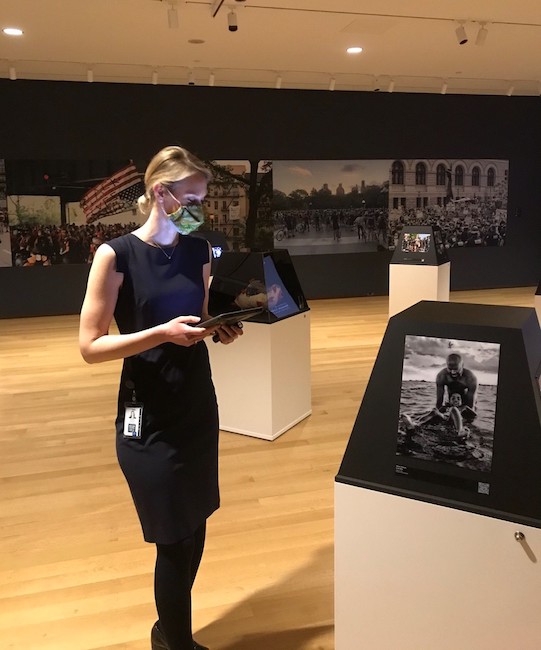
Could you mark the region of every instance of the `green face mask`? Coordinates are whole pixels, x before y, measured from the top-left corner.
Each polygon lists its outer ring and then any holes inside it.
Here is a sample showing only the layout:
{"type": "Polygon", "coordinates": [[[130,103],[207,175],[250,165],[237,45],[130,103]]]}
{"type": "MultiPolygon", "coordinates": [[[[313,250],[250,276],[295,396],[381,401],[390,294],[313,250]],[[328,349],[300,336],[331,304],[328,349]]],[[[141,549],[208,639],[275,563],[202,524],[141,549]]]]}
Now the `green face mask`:
{"type": "Polygon", "coordinates": [[[174,200],[179,203],[179,208],[175,211],[166,215],[173,224],[178,232],[183,235],[187,235],[196,230],[203,225],[205,216],[204,209],[201,203],[195,203],[188,206],[181,205],[168,189],[168,191],[174,200]]]}

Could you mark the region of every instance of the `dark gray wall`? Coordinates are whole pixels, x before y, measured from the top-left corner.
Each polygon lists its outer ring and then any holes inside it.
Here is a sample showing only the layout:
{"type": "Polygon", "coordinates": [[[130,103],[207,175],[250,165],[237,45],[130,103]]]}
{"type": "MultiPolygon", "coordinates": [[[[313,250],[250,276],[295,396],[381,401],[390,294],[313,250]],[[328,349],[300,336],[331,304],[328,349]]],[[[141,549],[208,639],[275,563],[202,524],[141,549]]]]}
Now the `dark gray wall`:
{"type": "Polygon", "coordinates": [[[0,318],[8,318],[79,313],[84,295],[89,270],[89,266],[84,264],[75,264],[46,267],[24,268],[0,268],[0,318]]]}
{"type": "MultiPolygon", "coordinates": [[[[0,157],[8,159],[132,159],[146,161],[165,144],[181,143],[205,159],[290,159],[499,158],[510,160],[507,245],[498,249],[451,250],[451,289],[537,285],[540,277],[541,227],[541,150],[540,99],[536,97],[499,97],[246,89],[0,80],[0,157]]],[[[87,269],[65,266],[53,269],[0,269],[0,317],[23,316],[78,312],[87,269]]],[[[357,296],[388,293],[389,253],[300,256],[292,258],[307,298],[357,296]]]]}

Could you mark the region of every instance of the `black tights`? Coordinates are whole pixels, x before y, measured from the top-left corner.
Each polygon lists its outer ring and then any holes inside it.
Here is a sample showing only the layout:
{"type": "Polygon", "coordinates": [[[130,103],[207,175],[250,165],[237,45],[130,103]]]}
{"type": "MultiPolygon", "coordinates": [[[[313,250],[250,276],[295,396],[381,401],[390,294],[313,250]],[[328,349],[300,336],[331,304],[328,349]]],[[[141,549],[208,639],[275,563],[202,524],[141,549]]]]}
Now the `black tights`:
{"type": "Polygon", "coordinates": [[[193,645],[191,623],[191,590],[202,556],[205,539],[206,523],[203,523],[191,537],[186,538],[175,544],[157,544],[157,554],[155,572],[155,598],[160,624],[160,628],[171,650],[193,650],[193,645]]]}

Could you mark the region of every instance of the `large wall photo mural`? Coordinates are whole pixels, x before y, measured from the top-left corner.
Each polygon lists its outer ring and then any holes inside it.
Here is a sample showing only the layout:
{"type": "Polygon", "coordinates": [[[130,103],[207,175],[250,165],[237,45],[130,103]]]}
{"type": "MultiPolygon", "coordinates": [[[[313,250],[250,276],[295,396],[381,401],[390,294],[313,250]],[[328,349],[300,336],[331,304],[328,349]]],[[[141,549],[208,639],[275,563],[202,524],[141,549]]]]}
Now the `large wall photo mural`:
{"type": "MultiPolygon", "coordinates": [[[[0,266],[28,267],[91,263],[96,249],[101,243],[136,229],[146,219],[137,209],[137,198],[144,192],[143,175],[146,163],[131,161],[4,161],[0,159],[0,266]]],[[[221,245],[213,247],[217,256],[223,249],[242,251],[272,249],[273,233],[271,206],[272,192],[272,164],[267,161],[205,161],[215,178],[209,185],[205,206],[205,223],[200,234],[221,245]]]]}
{"type": "MultiPolygon", "coordinates": [[[[241,160],[210,160],[206,162],[214,176],[205,201],[206,220],[200,235],[208,237],[216,250],[253,251],[288,250],[291,255],[389,251],[395,250],[403,226],[408,225],[440,226],[445,248],[499,246],[506,242],[509,161],[488,159],[397,159],[392,160],[291,161],[241,160]]],[[[122,160],[112,161],[13,161],[0,159],[0,266],[33,267],[60,264],[91,263],[96,249],[103,242],[137,228],[145,220],[137,208],[136,198],[144,191],[142,177],[147,161],[122,160]]]]}
{"type": "Polygon", "coordinates": [[[509,162],[503,160],[481,159],[416,159],[398,160],[282,161],[273,161],[273,211],[275,248],[288,248],[291,255],[304,255],[347,252],[371,252],[395,249],[403,225],[429,225],[441,227],[445,248],[499,246],[504,244],[506,235],[509,162]]]}
{"type": "Polygon", "coordinates": [[[30,267],[69,264],[91,263],[96,249],[103,242],[135,229],[143,219],[136,208],[136,200],[143,190],[141,176],[132,161],[12,161],[6,160],[7,214],[10,236],[9,258],[3,256],[4,266],[30,267]]]}

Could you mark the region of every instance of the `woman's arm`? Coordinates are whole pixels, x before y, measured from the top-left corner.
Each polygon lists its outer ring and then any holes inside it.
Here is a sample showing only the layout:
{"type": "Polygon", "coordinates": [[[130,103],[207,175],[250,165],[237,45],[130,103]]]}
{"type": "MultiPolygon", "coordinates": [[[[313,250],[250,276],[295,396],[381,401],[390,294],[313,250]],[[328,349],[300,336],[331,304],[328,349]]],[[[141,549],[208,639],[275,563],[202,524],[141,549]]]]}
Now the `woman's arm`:
{"type": "Polygon", "coordinates": [[[116,254],[110,246],[104,244],[97,249],[89,275],[87,289],[80,316],[79,343],[82,356],[87,363],[95,363],[128,357],[150,349],[168,341],[183,346],[189,346],[204,338],[208,332],[202,328],[194,327],[188,324],[200,322],[197,316],[181,316],[163,324],[138,332],[114,335],[109,334],[109,328],[112,321],[118,295],[123,279],[123,274],[116,272],[116,254]]]}

